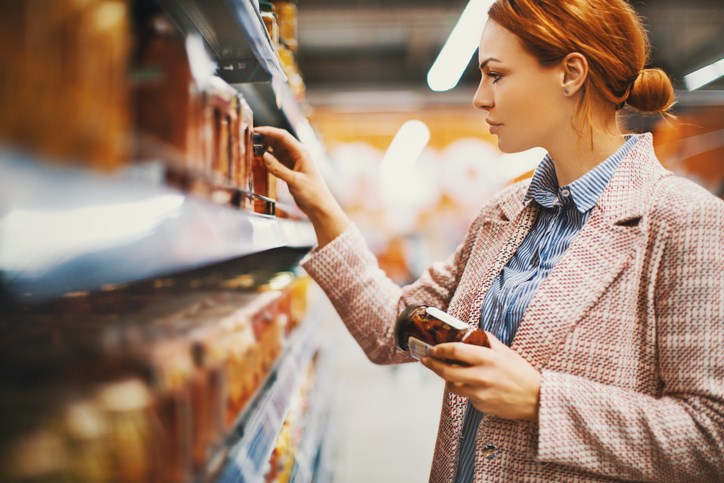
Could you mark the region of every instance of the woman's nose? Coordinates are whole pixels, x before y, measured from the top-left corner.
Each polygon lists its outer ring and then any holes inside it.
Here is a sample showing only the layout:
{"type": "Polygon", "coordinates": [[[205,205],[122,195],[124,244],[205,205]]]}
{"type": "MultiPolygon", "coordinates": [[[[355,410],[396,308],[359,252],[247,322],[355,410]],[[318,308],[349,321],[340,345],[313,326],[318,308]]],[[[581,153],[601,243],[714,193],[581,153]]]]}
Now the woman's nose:
{"type": "Polygon", "coordinates": [[[492,96],[489,88],[488,90],[484,84],[484,79],[482,79],[477,89],[473,98],[473,104],[476,109],[483,110],[489,110],[493,105],[492,96]]]}

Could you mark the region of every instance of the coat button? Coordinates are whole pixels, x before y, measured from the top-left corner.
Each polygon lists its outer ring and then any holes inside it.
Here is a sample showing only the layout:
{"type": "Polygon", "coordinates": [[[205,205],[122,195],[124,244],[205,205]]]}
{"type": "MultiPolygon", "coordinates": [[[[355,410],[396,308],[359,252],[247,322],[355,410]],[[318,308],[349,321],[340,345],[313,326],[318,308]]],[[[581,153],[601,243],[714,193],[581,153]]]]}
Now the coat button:
{"type": "Polygon", "coordinates": [[[488,460],[492,460],[496,458],[498,456],[499,452],[497,446],[493,444],[486,444],[482,449],[482,454],[484,458],[488,460]]]}

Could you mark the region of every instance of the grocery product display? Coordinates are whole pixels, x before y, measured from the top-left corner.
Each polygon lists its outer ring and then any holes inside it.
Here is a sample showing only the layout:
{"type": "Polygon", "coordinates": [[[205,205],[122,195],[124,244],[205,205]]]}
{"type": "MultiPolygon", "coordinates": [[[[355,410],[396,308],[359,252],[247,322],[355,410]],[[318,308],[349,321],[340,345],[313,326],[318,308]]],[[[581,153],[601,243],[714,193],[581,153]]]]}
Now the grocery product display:
{"type": "MultiPolygon", "coordinates": [[[[5,186],[16,186],[0,200],[4,238],[0,270],[0,480],[11,482],[79,481],[160,482],[224,481],[230,474],[247,481],[311,481],[314,464],[304,459],[304,478],[292,479],[296,449],[312,436],[315,447],[302,452],[314,458],[323,442],[320,406],[311,410],[322,344],[319,327],[325,315],[314,308],[319,296],[296,263],[315,243],[310,223],[284,199],[285,209],[277,211],[277,182],[254,151],[255,112],[276,111],[269,124],[313,135],[278,61],[279,42],[270,44],[262,17],[269,6],[243,0],[137,2],[122,0],[61,1],[41,0],[34,2],[6,2],[0,5],[0,61],[18,67],[3,71],[0,86],[0,165],[5,186]],[[273,102],[243,90],[249,82],[275,94],[273,102]],[[209,29],[220,33],[209,42],[209,29]],[[197,15],[187,15],[193,3],[197,15]]],[[[284,46],[296,45],[296,30],[274,21],[277,31],[284,26],[284,46]]],[[[287,22],[297,22],[286,7],[287,22]]]]}

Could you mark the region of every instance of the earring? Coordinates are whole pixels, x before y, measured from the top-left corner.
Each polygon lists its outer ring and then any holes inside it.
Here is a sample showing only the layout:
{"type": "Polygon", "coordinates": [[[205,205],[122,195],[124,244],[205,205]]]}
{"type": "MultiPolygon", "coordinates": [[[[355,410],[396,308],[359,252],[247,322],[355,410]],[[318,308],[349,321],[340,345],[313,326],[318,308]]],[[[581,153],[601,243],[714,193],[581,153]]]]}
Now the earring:
{"type": "Polygon", "coordinates": [[[564,95],[568,96],[569,95],[569,91],[568,89],[564,89],[564,95]]]}

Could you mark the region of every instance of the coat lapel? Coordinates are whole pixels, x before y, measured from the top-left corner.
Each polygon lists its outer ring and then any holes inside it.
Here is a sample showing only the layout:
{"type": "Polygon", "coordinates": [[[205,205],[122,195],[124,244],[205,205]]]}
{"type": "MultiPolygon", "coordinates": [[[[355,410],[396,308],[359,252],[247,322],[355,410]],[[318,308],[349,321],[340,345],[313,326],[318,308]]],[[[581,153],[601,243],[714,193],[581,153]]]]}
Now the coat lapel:
{"type": "Polygon", "coordinates": [[[511,347],[539,369],[543,367],[564,341],[566,336],[604,292],[633,257],[635,243],[640,233],[637,227],[615,227],[607,225],[600,211],[596,207],[584,227],[558,263],[538,289],[526,311],[511,347]]]}
{"type": "Polygon", "coordinates": [[[485,263],[480,264],[477,268],[478,273],[474,274],[477,285],[476,294],[470,306],[467,320],[470,325],[477,326],[481,307],[486,293],[495,278],[512,257],[532,228],[539,210],[538,205],[531,203],[524,207],[520,204],[522,210],[508,207],[509,211],[505,213],[505,208],[501,207],[506,215],[510,216],[510,221],[491,222],[490,229],[490,237],[498,242],[498,247],[474,247],[489,254],[489,260],[485,263]]]}
{"type": "MultiPolygon", "coordinates": [[[[538,211],[538,206],[533,203],[524,206],[522,202],[524,191],[502,202],[499,206],[503,218],[489,219],[484,222],[473,250],[473,257],[477,257],[471,265],[465,279],[475,288],[474,297],[467,303],[451,304],[451,314],[464,320],[473,325],[478,324],[480,308],[486,292],[494,279],[511,258],[534,224],[538,211]]],[[[468,400],[450,392],[446,392],[443,412],[444,424],[449,424],[454,435],[461,434],[468,400]]],[[[457,454],[460,441],[456,438],[449,442],[453,454],[457,454]]],[[[454,462],[451,458],[449,462],[454,472],[454,462]]]]}
{"type": "Polygon", "coordinates": [[[634,257],[643,229],[640,223],[648,196],[656,181],[665,172],[654,156],[651,135],[643,135],[620,164],[584,226],[564,255],[536,292],[525,313],[511,347],[538,368],[544,367],[551,357],[562,345],[567,335],[586,314],[634,257]]]}

